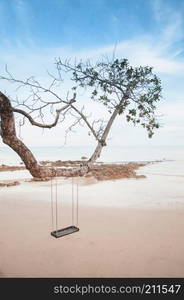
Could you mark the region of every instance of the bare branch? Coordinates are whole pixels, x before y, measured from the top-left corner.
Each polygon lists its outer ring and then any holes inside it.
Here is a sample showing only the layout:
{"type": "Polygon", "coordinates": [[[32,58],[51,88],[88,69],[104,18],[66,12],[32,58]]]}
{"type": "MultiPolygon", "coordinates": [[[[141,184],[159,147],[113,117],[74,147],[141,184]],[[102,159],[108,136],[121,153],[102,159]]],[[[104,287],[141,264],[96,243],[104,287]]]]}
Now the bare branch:
{"type": "MultiPolygon", "coordinates": [[[[7,66],[6,67],[6,72],[8,75],[8,77],[2,76],[0,76],[0,80],[5,80],[14,83],[20,84],[18,88],[16,89],[20,89],[22,87],[28,86],[32,88],[34,88],[38,91],[43,91],[45,93],[49,93],[59,100],[58,103],[68,103],[62,99],[62,98],[58,96],[58,94],[51,90],[51,88],[46,88],[41,85],[37,80],[35,80],[33,76],[30,77],[24,81],[24,80],[15,79],[12,74],[8,71],[7,66]]],[[[51,84],[51,87],[53,86],[52,82],[51,84]]]]}
{"type": "MultiPolygon", "coordinates": [[[[60,109],[56,110],[56,117],[53,123],[49,124],[42,124],[38,122],[35,121],[31,116],[31,115],[24,111],[20,109],[14,108],[12,108],[12,111],[23,115],[29,120],[32,125],[43,128],[49,128],[49,129],[56,126],[58,122],[61,112],[65,110],[69,107],[71,106],[71,104],[75,102],[75,99],[72,100],[66,105],[60,109]]],[[[41,112],[40,110],[40,115],[42,118],[41,112]]]]}
{"type": "Polygon", "coordinates": [[[72,108],[79,114],[86,124],[91,131],[93,135],[97,141],[99,140],[97,135],[94,129],[88,121],[85,115],[80,111],[73,105],[71,105],[71,109],[72,108]]]}

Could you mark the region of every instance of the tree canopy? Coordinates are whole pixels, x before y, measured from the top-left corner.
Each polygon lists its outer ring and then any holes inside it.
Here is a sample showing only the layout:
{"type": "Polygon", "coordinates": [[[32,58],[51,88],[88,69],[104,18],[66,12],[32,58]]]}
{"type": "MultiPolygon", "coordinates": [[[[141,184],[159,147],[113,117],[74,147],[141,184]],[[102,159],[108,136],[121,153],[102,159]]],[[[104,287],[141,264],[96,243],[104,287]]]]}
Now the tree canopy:
{"type": "Polygon", "coordinates": [[[77,84],[72,88],[77,91],[77,87],[86,88],[91,88],[91,99],[103,103],[110,113],[118,106],[118,115],[125,113],[127,121],[142,125],[143,127],[147,129],[149,137],[153,137],[154,129],[159,128],[159,124],[157,121],[155,116],[156,104],[161,98],[161,81],[153,72],[153,67],[142,67],[142,66],[133,68],[129,63],[127,59],[116,59],[112,62],[107,61],[97,63],[93,66],[90,61],[85,63],[81,62],[72,66],[69,62],[62,63],[60,59],[57,62],[58,66],[62,71],[63,66],[66,71],[72,71],[72,80],[77,84]]]}

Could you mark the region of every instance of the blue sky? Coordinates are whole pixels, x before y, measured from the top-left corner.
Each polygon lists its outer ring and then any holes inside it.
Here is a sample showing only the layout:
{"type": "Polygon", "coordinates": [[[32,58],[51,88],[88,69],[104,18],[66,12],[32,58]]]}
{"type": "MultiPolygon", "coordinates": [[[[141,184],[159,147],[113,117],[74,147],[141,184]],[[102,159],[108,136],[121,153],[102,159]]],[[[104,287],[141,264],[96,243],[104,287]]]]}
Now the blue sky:
{"type": "MultiPolygon", "coordinates": [[[[32,0],[0,0],[0,71],[4,73],[4,65],[8,64],[9,69],[13,72],[15,76],[23,78],[32,75],[36,75],[46,81],[45,70],[53,67],[54,58],[59,56],[63,58],[70,57],[95,59],[107,54],[111,56],[115,48],[117,57],[127,57],[132,65],[148,65],[153,66],[156,73],[161,78],[163,86],[163,99],[159,107],[158,113],[162,115],[162,127],[151,141],[147,139],[144,129],[131,127],[120,120],[113,126],[111,145],[125,144],[132,145],[140,144],[147,145],[167,145],[172,143],[176,145],[184,145],[184,124],[183,120],[184,102],[183,90],[184,74],[184,0],[46,0],[42,1],[32,0]],[[123,133],[123,141],[116,137],[123,133]]],[[[60,142],[61,130],[56,128],[54,135],[47,132],[42,139],[41,145],[50,143],[58,145],[60,142]]],[[[25,141],[31,144],[39,144],[41,135],[40,130],[29,127],[25,131],[30,130],[29,140],[25,132],[25,141]]],[[[84,141],[83,136],[79,133],[71,138],[71,144],[77,145],[84,141]]],[[[6,84],[1,82],[1,91],[14,91],[6,84]]],[[[94,113],[98,116],[98,108],[91,106],[94,113]]],[[[90,144],[91,140],[86,139],[86,143],[90,144]]]]}
{"type": "MultiPolygon", "coordinates": [[[[1,27],[0,31],[2,44],[6,42],[13,46],[20,42],[24,44],[34,43],[42,47],[61,47],[62,45],[76,49],[107,45],[111,43],[116,43],[142,35],[150,35],[155,38],[162,33],[163,27],[168,25],[173,22],[177,14],[184,14],[184,2],[181,0],[165,0],[161,1],[153,0],[62,0],[47,0],[43,1],[31,0],[0,0],[0,5],[1,27]]],[[[177,41],[178,46],[183,41],[177,41]]]]}
{"type": "Polygon", "coordinates": [[[125,39],[137,34],[143,33],[146,25],[148,30],[154,31],[154,18],[151,13],[152,6],[151,1],[145,1],[141,0],[137,1],[113,0],[49,0],[43,1],[13,0],[1,0],[1,16],[4,16],[3,21],[6,25],[1,28],[1,32],[5,38],[9,36],[13,45],[18,39],[28,43],[32,40],[42,46],[61,46],[62,44],[75,47],[92,46],[97,45],[99,46],[125,39]]]}

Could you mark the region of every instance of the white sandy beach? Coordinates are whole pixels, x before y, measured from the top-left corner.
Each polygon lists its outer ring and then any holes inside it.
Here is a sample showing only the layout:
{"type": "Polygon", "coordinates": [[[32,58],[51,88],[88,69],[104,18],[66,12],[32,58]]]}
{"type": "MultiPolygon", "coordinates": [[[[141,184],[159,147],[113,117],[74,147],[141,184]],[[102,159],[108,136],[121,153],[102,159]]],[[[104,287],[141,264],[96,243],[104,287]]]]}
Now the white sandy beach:
{"type": "MultiPolygon", "coordinates": [[[[184,243],[183,239],[184,227],[184,162],[177,161],[151,164],[139,169],[137,173],[147,175],[146,179],[127,179],[99,182],[92,180],[75,179],[79,184],[79,223],[80,231],[71,235],[56,239],[50,235],[52,229],[50,191],[50,182],[23,182],[18,186],[0,189],[0,277],[7,277],[184,277],[184,243]]],[[[59,227],[71,225],[71,180],[60,178],[58,181],[59,227]]],[[[1,172],[0,179],[8,179],[8,172],[1,172]]],[[[25,178],[25,171],[19,171],[19,178],[25,178]]],[[[14,175],[13,179],[17,178],[15,172],[9,172],[14,175]]]]}

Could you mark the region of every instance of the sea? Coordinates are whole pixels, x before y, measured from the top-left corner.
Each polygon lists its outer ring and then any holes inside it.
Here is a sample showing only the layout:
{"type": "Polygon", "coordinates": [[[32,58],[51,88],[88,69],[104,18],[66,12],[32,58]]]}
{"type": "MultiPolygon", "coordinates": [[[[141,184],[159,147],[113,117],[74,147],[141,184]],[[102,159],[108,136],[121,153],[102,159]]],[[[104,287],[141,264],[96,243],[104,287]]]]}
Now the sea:
{"type": "MultiPolygon", "coordinates": [[[[122,162],[134,162],[157,161],[164,160],[169,161],[171,160],[184,161],[184,146],[175,146],[170,146],[119,146],[104,147],[101,156],[98,161],[101,162],[111,162],[115,163],[122,162]]],[[[63,161],[70,160],[79,160],[83,157],[90,158],[94,150],[94,147],[86,146],[52,146],[48,147],[30,147],[30,149],[38,161],[48,161],[46,160],[54,161],[59,160],[63,161]]],[[[22,163],[20,158],[12,149],[7,146],[2,146],[4,147],[0,147],[0,165],[4,164],[7,165],[21,165],[22,163]]]]}

